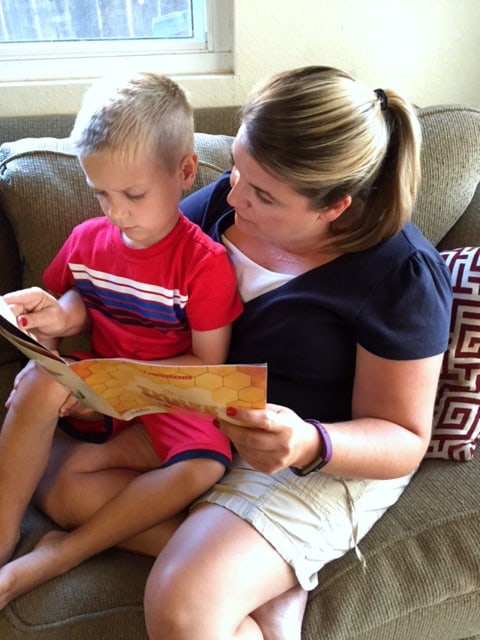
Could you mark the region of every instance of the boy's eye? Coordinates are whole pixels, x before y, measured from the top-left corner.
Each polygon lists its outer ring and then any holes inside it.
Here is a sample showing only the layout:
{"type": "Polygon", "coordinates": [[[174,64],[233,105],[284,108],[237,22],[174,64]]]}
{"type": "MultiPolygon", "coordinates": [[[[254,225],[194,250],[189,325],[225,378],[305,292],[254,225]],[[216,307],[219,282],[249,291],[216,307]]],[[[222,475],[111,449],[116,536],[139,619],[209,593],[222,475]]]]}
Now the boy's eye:
{"type": "Polygon", "coordinates": [[[140,200],[145,197],[145,195],[144,193],[140,194],[128,194],[127,192],[126,197],[130,200],[135,201],[140,200]]]}

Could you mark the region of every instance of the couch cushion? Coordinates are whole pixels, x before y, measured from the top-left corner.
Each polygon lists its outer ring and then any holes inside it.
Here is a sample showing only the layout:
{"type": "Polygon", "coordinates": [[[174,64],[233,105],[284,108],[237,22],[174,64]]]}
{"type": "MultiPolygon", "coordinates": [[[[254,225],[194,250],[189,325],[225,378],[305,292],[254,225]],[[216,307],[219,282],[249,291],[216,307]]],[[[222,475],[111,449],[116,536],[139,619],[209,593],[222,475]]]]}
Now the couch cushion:
{"type": "MultiPolygon", "coordinates": [[[[16,236],[20,252],[24,260],[24,270],[22,286],[40,285],[42,272],[74,226],[84,219],[101,214],[100,208],[90,189],[86,185],[84,175],[69,139],[41,138],[28,138],[5,144],[0,147],[0,193],[7,217],[16,236]]],[[[199,157],[199,169],[192,190],[213,182],[231,163],[230,147],[232,139],[228,136],[197,133],[195,137],[195,149],[199,157]]]]}
{"type": "MultiPolygon", "coordinates": [[[[143,594],[145,583],[153,562],[151,558],[115,549],[111,549],[83,563],[63,576],[54,579],[16,599],[0,613],[0,639],[66,640],[71,639],[147,640],[143,614],[143,594]]],[[[39,537],[52,528],[52,522],[30,506],[22,522],[22,540],[14,556],[23,555],[33,547],[39,537]]]]}
{"type": "MultiPolygon", "coordinates": [[[[432,243],[436,245],[457,222],[471,201],[480,181],[480,107],[457,105],[438,105],[417,110],[423,133],[423,140],[421,160],[422,166],[422,182],[417,203],[413,215],[413,220],[432,243]]],[[[461,243],[466,245],[468,241],[461,243]]]]}
{"type": "Polygon", "coordinates": [[[353,551],[327,565],[319,574],[319,585],[310,595],[301,639],[342,640],[449,640],[464,638],[480,634],[480,544],[480,492],[476,491],[480,466],[480,458],[463,465],[442,460],[425,460],[399,501],[382,517],[359,545],[367,563],[365,572],[353,551]]]}
{"type": "Polygon", "coordinates": [[[444,252],[442,254],[452,274],[453,302],[449,345],[444,357],[437,395],[434,418],[432,438],[427,453],[427,457],[466,461],[472,458],[480,433],[480,248],[470,248],[466,247],[444,252]]]}
{"type": "Polygon", "coordinates": [[[27,138],[15,142],[3,144],[0,148],[0,191],[6,214],[14,231],[20,251],[24,260],[23,286],[40,285],[42,272],[71,230],[73,226],[82,220],[101,213],[97,202],[86,184],[84,176],[69,139],[41,138],[27,138]]]}

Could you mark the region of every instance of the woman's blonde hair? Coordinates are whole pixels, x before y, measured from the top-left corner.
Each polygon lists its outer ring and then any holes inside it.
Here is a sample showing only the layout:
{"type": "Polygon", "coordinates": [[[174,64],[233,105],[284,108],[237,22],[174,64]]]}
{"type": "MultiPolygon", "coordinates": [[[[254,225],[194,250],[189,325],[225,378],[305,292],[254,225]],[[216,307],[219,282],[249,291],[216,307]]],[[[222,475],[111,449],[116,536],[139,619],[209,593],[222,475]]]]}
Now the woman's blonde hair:
{"type": "Polygon", "coordinates": [[[294,190],[308,198],[312,209],[332,205],[346,196],[352,196],[352,204],[331,226],[330,248],[335,251],[350,252],[367,248],[397,233],[411,214],[420,182],[420,155],[421,135],[420,126],[411,106],[393,90],[371,90],[340,70],[319,66],[310,66],[277,74],[254,90],[241,110],[241,121],[244,126],[247,149],[254,159],[275,174],[284,178],[294,190]]]}
{"type": "Polygon", "coordinates": [[[128,162],[148,154],[153,160],[163,164],[169,171],[174,171],[181,159],[193,151],[193,110],[183,89],[170,78],[152,73],[141,73],[120,83],[103,80],[94,84],[86,94],[72,130],[71,136],[80,157],[106,152],[113,154],[118,161],[128,162]]]}

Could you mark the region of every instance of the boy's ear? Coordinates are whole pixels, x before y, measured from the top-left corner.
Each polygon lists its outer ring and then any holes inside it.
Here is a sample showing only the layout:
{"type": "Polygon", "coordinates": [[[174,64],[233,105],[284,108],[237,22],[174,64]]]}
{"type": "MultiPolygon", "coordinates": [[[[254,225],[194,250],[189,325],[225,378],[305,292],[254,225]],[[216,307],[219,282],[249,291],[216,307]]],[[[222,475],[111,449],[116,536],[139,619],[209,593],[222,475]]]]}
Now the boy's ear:
{"type": "Polygon", "coordinates": [[[194,181],[196,174],[198,166],[198,157],[195,153],[191,153],[183,158],[180,164],[180,170],[182,186],[182,189],[185,190],[189,189],[192,185],[194,181]]]}
{"type": "Polygon", "coordinates": [[[349,208],[352,203],[352,196],[346,196],[331,205],[321,208],[318,212],[319,217],[325,222],[332,222],[339,218],[345,210],[349,208]]]}

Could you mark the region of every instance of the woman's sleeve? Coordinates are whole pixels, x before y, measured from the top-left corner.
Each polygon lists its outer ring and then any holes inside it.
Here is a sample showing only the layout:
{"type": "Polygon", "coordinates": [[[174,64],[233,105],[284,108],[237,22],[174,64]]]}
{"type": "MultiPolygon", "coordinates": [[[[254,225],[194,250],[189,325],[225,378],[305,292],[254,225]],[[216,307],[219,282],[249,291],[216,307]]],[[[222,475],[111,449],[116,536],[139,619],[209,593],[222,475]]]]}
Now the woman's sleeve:
{"type": "Polygon", "coordinates": [[[443,353],[448,345],[452,300],[452,290],[450,273],[441,256],[417,251],[386,277],[385,281],[373,291],[362,308],[357,319],[357,342],[370,352],[381,357],[399,360],[417,359],[443,353]]]}

